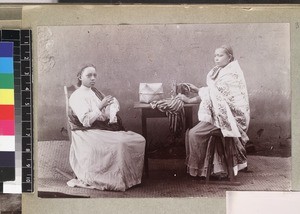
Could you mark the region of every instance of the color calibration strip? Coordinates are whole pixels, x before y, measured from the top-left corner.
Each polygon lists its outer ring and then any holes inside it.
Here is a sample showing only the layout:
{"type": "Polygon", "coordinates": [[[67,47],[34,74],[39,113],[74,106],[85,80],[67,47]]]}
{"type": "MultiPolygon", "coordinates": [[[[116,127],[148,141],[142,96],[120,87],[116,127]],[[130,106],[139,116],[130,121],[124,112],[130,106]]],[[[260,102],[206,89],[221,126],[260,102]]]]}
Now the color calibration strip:
{"type": "MultiPolygon", "coordinates": [[[[13,50],[14,42],[0,42],[0,182],[9,181],[15,180],[15,121],[14,98],[14,79],[13,56],[13,50]]],[[[3,192],[3,184],[1,184],[1,192],[3,192]]]]}
{"type": "Polygon", "coordinates": [[[10,193],[33,192],[33,159],[32,161],[33,153],[33,124],[32,103],[33,105],[32,96],[32,80],[31,57],[31,30],[0,30],[0,41],[5,42],[13,42],[14,46],[13,56],[14,78],[14,90],[15,124],[15,161],[16,171],[15,181],[7,181],[3,183],[3,192],[10,193]]]}

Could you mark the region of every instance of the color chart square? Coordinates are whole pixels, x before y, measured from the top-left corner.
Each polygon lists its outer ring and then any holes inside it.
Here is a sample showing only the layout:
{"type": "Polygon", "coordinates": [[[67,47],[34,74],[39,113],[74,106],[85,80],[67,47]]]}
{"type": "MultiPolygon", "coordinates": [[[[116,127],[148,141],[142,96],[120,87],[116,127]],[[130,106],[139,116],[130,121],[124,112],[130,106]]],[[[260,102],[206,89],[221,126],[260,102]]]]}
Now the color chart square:
{"type": "Polygon", "coordinates": [[[14,113],[15,115],[14,107],[16,106],[12,105],[0,105],[0,120],[14,120],[14,113]]]}
{"type": "Polygon", "coordinates": [[[0,88],[3,89],[13,89],[14,87],[14,75],[6,73],[0,73],[0,88]]]}
{"type": "Polygon", "coordinates": [[[14,89],[0,89],[0,105],[14,105],[14,89]]]}
{"type": "Polygon", "coordinates": [[[13,42],[1,42],[0,45],[0,57],[12,57],[13,55],[13,42]]]}
{"type": "Polygon", "coordinates": [[[0,151],[15,151],[15,136],[11,135],[12,136],[6,135],[8,136],[0,136],[0,151]]]}
{"type": "Polygon", "coordinates": [[[9,136],[13,135],[14,137],[15,133],[15,125],[14,120],[0,120],[0,135],[5,136],[9,136]]]}
{"type": "Polygon", "coordinates": [[[0,73],[8,73],[12,74],[13,72],[13,57],[0,57],[0,73]]]}
{"type": "Polygon", "coordinates": [[[3,167],[15,167],[15,153],[13,152],[9,152],[3,151],[5,152],[0,151],[0,165],[1,169],[3,167]]]}

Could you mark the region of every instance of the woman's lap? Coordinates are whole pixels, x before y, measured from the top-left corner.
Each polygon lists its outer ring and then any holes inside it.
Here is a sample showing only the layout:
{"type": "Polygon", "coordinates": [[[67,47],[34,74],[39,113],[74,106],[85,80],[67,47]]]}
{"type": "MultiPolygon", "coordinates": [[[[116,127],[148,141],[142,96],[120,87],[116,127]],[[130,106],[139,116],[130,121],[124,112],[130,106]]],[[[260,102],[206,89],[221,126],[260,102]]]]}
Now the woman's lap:
{"type": "Polygon", "coordinates": [[[208,142],[209,138],[209,133],[214,130],[217,130],[218,128],[211,124],[206,122],[200,121],[197,125],[190,130],[189,129],[186,145],[186,162],[188,169],[188,173],[192,175],[193,176],[203,176],[203,173],[205,173],[205,163],[207,147],[208,142]]]}
{"type": "Polygon", "coordinates": [[[89,184],[97,186],[98,189],[124,190],[129,187],[139,183],[142,173],[145,143],[145,139],[139,134],[132,132],[127,132],[121,131],[115,132],[99,130],[90,130],[86,131],[76,131],[72,133],[72,144],[70,152],[70,163],[77,177],[89,184]]]}
{"type": "MultiPolygon", "coordinates": [[[[197,151],[198,150],[200,149],[202,151],[204,147],[206,150],[208,140],[210,135],[209,135],[211,131],[219,129],[213,125],[209,123],[200,121],[196,126],[189,130],[188,134],[189,148],[197,151]]],[[[192,150],[191,152],[193,152],[192,150]]]]}
{"type": "Polygon", "coordinates": [[[190,128],[189,135],[189,136],[193,138],[199,136],[203,137],[201,136],[207,137],[211,131],[219,129],[217,127],[207,122],[200,121],[198,124],[191,129],[190,128]]]}
{"type": "MultiPolygon", "coordinates": [[[[208,141],[210,136],[209,133],[214,130],[219,129],[209,123],[204,122],[200,122],[188,132],[188,136],[186,139],[186,161],[187,169],[188,173],[194,176],[205,176],[208,164],[207,151],[208,141]]],[[[244,149],[241,143],[240,139],[236,138],[234,140],[235,142],[233,150],[235,166],[234,165],[235,174],[237,174],[237,171],[247,166],[247,162],[244,149]]],[[[213,173],[227,173],[226,166],[224,160],[223,153],[220,153],[220,150],[215,149],[214,162],[213,161],[214,167],[213,173]]]]}

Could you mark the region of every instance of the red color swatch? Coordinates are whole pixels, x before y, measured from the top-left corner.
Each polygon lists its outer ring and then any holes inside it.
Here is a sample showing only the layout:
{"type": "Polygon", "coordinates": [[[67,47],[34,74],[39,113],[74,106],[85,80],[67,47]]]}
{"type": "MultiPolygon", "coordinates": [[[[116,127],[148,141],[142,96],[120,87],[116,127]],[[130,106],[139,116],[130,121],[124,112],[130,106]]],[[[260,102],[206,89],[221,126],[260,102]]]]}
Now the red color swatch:
{"type": "Polygon", "coordinates": [[[0,120],[14,120],[14,105],[0,105],[0,120]]]}

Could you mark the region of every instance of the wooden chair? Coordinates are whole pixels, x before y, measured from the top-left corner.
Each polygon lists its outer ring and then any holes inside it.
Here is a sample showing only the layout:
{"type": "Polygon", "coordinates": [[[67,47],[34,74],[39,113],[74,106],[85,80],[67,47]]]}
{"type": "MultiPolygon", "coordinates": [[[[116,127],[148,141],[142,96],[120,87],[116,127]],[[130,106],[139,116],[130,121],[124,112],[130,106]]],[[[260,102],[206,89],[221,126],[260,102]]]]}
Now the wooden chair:
{"type": "Polygon", "coordinates": [[[69,99],[71,95],[78,87],[74,85],[70,85],[72,86],[64,86],[64,90],[66,109],[66,115],[67,127],[69,139],[71,141],[72,138],[71,133],[71,128],[69,122],[69,116],[68,116],[70,112],[69,101],[69,99]]]}
{"type": "Polygon", "coordinates": [[[207,183],[211,182],[210,177],[212,171],[213,165],[214,153],[216,146],[220,146],[221,150],[222,148],[222,153],[224,154],[225,162],[228,174],[228,180],[226,181],[215,181],[212,183],[227,183],[233,185],[240,185],[240,183],[236,181],[234,174],[233,165],[233,156],[232,152],[233,148],[233,142],[234,144],[233,138],[229,137],[224,137],[220,129],[210,132],[210,136],[208,144],[208,167],[206,177],[206,183],[207,183]],[[220,143],[223,145],[216,145],[216,143],[220,143]]]}
{"type": "MultiPolygon", "coordinates": [[[[66,123],[69,139],[71,144],[72,139],[71,130],[71,128],[69,122],[69,116],[68,116],[70,112],[69,101],[69,99],[71,95],[78,87],[74,85],[72,85],[68,87],[66,86],[64,86],[65,105],[66,115],[66,123]]],[[[63,171],[58,168],[54,169],[59,173],[65,177],[69,179],[71,179],[75,178],[75,175],[71,175],[63,171]]]]}

